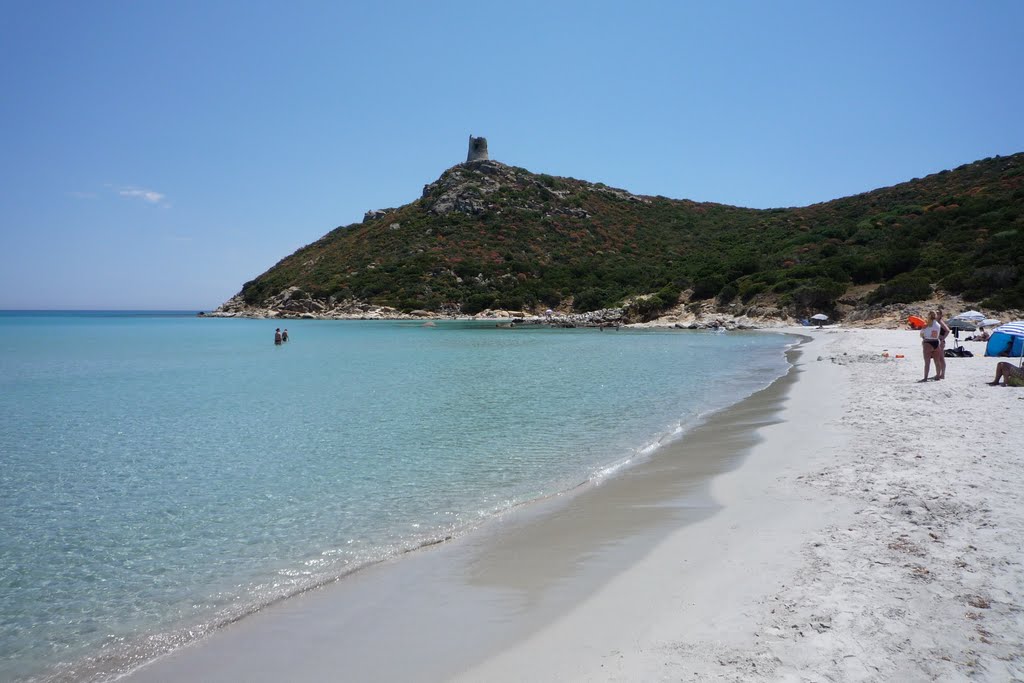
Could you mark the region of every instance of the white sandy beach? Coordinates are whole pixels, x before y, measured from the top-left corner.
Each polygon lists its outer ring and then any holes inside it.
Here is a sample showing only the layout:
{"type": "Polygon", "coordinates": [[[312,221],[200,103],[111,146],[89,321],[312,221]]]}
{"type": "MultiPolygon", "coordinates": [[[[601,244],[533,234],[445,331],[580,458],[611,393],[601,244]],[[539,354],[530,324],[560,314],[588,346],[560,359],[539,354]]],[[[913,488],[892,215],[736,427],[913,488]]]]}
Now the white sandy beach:
{"type": "MultiPolygon", "coordinates": [[[[802,371],[783,413],[784,423],[768,427],[743,466],[714,480],[711,491],[724,508],[715,516],[682,529],[576,609],[519,644],[466,673],[460,680],[909,681],[1024,681],[1024,464],[1019,447],[1024,413],[1024,389],[989,387],[996,358],[948,358],[947,380],[916,384],[923,373],[919,339],[913,331],[816,329],[798,364],[802,371]]],[[[965,343],[980,357],[984,345],[965,343]]]]}
{"type": "Polygon", "coordinates": [[[136,672],[130,681],[208,680],[711,681],[1024,681],[1024,467],[1019,448],[1024,389],[988,387],[997,359],[980,357],[984,345],[966,343],[979,357],[949,359],[946,381],[921,383],[920,340],[911,330],[802,329],[814,339],[801,347],[796,374],[771,421],[750,414],[761,441],[736,445],[745,455],[738,467],[715,476],[689,514],[680,487],[653,495],[661,480],[656,469],[615,478],[620,484],[596,487],[588,504],[540,512],[526,524],[420,553],[272,608],[136,672]],[[550,559],[541,550],[562,548],[591,533],[596,539],[569,559],[550,559]],[[629,486],[646,487],[648,498],[622,493],[629,486]]]}

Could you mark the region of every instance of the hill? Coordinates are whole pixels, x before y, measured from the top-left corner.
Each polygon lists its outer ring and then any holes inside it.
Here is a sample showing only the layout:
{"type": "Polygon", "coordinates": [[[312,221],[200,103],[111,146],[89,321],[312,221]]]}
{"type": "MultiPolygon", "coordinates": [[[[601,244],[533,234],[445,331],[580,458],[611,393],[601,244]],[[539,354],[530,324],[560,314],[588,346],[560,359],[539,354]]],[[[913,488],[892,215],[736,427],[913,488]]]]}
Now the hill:
{"type": "Polygon", "coordinates": [[[588,311],[625,304],[632,320],[648,319],[681,302],[712,300],[719,306],[771,308],[786,316],[821,310],[841,316],[839,301],[857,291],[860,305],[908,303],[931,298],[938,289],[993,310],[1024,308],[1024,152],[1006,157],[993,157],[890,187],[806,207],[761,210],[635,194],[598,183],[540,174],[488,160],[456,165],[425,187],[420,198],[402,207],[369,212],[362,223],[339,227],[295,252],[244,286],[218,313],[347,315],[377,304],[401,311],[473,314],[486,309],[588,311]]]}

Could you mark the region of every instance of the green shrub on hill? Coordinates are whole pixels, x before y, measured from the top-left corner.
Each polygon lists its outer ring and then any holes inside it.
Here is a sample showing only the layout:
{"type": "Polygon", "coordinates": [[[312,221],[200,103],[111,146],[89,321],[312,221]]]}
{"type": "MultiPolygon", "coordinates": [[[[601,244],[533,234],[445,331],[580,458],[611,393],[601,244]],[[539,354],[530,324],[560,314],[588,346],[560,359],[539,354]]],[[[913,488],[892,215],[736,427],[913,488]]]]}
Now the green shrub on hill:
{"type": "Polygon", "coordinates": [[[871,304],[881,304],[910,303],[930,297],[933,291],[927,279],[911,273],[903,273],[896,276],[891,280],[878,288],[868,296],[867,301],[871,304]]]}

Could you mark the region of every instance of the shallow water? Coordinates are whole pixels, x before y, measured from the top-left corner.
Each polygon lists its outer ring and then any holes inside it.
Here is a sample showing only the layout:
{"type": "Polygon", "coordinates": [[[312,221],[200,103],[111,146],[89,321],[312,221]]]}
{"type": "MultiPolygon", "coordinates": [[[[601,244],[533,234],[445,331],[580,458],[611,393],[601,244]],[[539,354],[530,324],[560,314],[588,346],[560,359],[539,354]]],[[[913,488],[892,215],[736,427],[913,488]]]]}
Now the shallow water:
{"type": "Polygon", "coordinates": [[[644,456],[713,410],[733,403],[785,373],[785,339],[779,335],[495,328],[492,324],[331,321],[287,321],[292,341],[275,348],[272,331],[285,321],[201,319],[186,315],[16,314],[0,314],[0,521],[0,679],[23,678],[58,669],[74,679],[84,658],[108,662],[111,669],[148,657],[273,600],[426,542],[465,531],[499,511],[610,474],[625,461],[644,456]]]}

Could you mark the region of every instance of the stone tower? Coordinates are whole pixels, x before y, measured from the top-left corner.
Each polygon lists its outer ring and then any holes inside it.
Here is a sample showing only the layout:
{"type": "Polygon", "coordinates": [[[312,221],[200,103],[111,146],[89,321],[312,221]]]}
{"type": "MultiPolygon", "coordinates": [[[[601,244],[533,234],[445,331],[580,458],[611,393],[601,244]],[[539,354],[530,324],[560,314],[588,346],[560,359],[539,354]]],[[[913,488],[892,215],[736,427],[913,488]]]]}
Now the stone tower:
{"type": "Polygon", "coordinates": [[[469,139],[469,148],[467,158],[467,163],[475,161],[485,160],[489,160],[487,141],[485,137],[474,137],[470,134],[469,139]]]}

